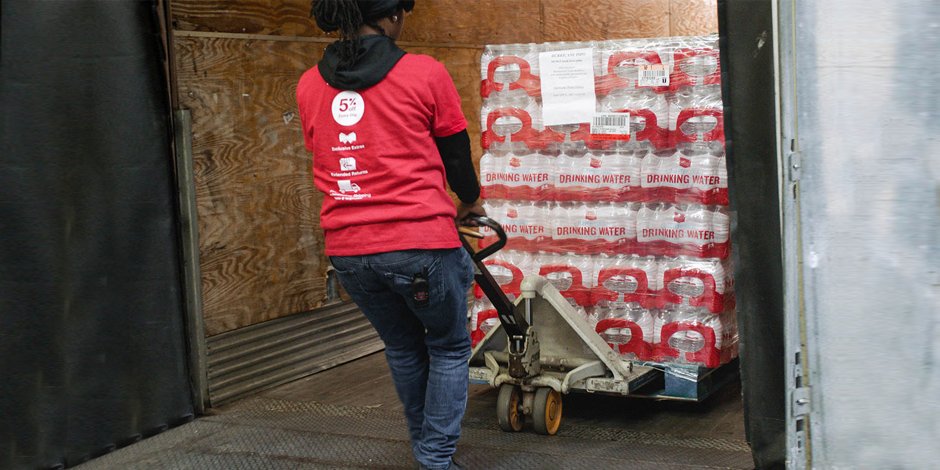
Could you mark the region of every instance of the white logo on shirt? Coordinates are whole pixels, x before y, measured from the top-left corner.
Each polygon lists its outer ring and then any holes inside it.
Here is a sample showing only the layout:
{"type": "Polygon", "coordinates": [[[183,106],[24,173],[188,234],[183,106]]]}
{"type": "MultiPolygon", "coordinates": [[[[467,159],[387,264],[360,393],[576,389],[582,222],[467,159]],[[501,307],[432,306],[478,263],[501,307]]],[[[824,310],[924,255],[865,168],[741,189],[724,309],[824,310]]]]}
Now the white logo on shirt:
{"type": "Polygon", "coordinates": [[[350,192],[354,193],[358,193],[361,189],[356,183],[353,183],[349,180],[338,180],[337,182],[340,192],[344,194],[350,192]]]}
{"type": "Polygon", "coordinates": [[[365,109],[365,103],[361,95],[354,91],[341,91],[334,99],[332,103],[332,112],[334,119],[339,125],[346,126],[352,126],[358,123],[362,119],[365,109]]]}
{"type": "Polygon", "coordinates": [[[341,171],[356,171],[357,167],[355,158],[351,157],[344,158],[340,158],[339,162],[341,171]]]}
{"type": "Polygon", "coordinates": [[[350,134],[339,133],[339,139],[340,143],[347,144],[354,144],[357,140],[357,136],[355,132],[348,133],[350,134]]]}

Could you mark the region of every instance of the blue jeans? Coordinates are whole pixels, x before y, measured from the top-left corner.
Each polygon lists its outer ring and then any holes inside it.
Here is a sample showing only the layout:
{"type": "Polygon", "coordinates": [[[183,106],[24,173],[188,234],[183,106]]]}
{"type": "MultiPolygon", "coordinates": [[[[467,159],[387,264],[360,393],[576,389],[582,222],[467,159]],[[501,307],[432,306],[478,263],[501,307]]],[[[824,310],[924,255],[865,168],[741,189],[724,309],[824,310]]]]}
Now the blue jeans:
{"type": "Polygon", "coordinates": [[[449,467],[460,435],[460,424],[465,411],[468,391],[468,362],[471,352],[469,335],[467,331],[467,294],[473,278],[473,267],[469,254],[463,248],[443,250],[408,250],[362,256],[330,257],[342,285],[375,328],[386,346],[385,353],[398,396],[404,405],[414,456],[423,469],[445,469],[449,467]],[[428,281],[429,298],[426,305],[415,303],[412,282],[416,274],[424,274],[428,281]]]}

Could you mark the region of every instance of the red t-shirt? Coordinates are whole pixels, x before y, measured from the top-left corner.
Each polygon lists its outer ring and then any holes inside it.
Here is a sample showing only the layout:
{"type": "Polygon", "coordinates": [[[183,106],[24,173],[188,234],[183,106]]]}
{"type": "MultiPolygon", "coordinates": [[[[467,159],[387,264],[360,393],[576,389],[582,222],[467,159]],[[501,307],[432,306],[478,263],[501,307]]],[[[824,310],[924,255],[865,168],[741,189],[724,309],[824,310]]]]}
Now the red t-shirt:
{"type": "Polygon", "coordinates": [[[449,136],[464,130],[467,124],[461,109],[461,100],[445,67],[431,57],[406,53],[379,84],[360,91],[342,91],[327,84],[316,67],[307,71],[298,82],[297,99],[306,147],[313,153],[313,177],[315,185],[324,195],[321,213],[321,225],[325,233],[326,254],[330,256],[354,256],[408,249],[434,249],[455,248],[460,246],[455,224],[456,209],[445,188],[446,178],[443,163],[433,138],[449,136]]]}

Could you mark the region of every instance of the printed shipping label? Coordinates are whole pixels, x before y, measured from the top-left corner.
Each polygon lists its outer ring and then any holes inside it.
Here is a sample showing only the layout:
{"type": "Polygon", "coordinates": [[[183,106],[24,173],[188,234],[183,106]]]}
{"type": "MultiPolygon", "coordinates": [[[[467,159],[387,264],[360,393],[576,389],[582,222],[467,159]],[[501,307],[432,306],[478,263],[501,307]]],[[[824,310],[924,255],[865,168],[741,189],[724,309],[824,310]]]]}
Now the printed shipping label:
{"type": "Polygon", "coordinates": [[[670,82],[670,76],[664,64],[646,64],[640,66],[638,70],[638,86],[655,87],[669,86],[670,82]]]}
{"type": "Polygon", "coordinates": [[[591,130],[592,138],[600,140],[617,140],[628,141],[630,138],[630,113],[596,113],[591,122],[591,130]]]}

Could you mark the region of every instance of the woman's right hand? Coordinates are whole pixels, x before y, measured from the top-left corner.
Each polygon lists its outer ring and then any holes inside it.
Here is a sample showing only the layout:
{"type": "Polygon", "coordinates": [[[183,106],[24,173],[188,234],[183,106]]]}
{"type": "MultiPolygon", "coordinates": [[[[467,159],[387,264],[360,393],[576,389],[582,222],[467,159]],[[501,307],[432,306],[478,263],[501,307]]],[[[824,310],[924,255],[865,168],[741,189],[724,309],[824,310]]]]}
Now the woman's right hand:
{"type": "Polygon", "coordinates": [[[486,212],[482,205],[482,200],[477,200],[476,202],[469,204],[461,201],[457,207],[457,212],[456,221],[458,225],[467,226],[479,226],[470,217],[471,215],[486,216],[486,212]]]}

